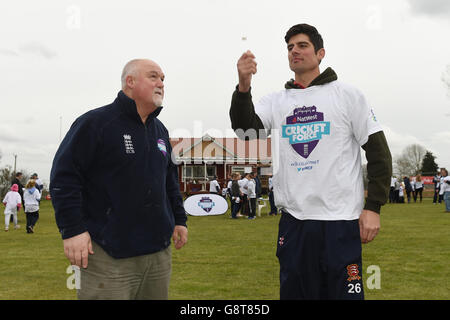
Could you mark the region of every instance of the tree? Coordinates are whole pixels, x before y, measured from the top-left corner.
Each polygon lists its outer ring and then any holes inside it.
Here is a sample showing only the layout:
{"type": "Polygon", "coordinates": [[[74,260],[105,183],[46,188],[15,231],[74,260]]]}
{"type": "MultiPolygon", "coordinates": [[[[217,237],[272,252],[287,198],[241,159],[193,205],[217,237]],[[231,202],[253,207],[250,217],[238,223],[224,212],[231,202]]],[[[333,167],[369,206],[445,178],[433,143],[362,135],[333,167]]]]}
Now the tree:
{"type": "Polygon", "coordinates": [[[423,175],[435,175],[437,172],[439,168],[438,164],[434,161],[436,157],[429,151],[427,151],[423,159],[422,164],[421,170],[420,170],[423,175]]]}
{"type": "Polygon", "coordinates": [[[395,158],[394,163],[397,174],[404,176],[414,176],[421,173],[422,162],[424,158],[426,153],[426,149],[422,146],[417,144],[410,144],[402,151],[401,155],[395,158]]]}
{"type": "MultiPolygon", "coordinates": [[[[13,170],[11,166],[9,165],[8,165],[0,169],[0,197],[2,197],[1,201],[3,198],[10,189],[12,181],[15,178],[13,170]]],[[[30,177],[30,174],[25,170],[20,170],[17,172],[22,172],[22,176],[21,183],[25,186],[30,177]]]]}
{"type": "Polygon", "coordinates": [[[13,178],[13,173],[10,165],[0,169],[0,196],[3,200],[3,198],[10,189],[11,185],[11,182],[13,178]]]}

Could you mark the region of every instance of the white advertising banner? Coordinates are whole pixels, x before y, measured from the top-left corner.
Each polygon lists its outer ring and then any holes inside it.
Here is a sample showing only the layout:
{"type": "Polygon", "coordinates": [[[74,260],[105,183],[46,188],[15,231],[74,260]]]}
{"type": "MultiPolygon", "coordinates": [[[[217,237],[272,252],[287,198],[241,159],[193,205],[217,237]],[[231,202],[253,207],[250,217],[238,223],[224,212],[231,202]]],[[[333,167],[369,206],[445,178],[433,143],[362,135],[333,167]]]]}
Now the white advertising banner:
{"type": "Polygon", "coordinates": [[[228,209],[228,202],[222,197],[216,194],[198,194],[188,197],[184,202],[184,206],[185,210],[189,215],[196,216],[223,215],[228,209]]]}

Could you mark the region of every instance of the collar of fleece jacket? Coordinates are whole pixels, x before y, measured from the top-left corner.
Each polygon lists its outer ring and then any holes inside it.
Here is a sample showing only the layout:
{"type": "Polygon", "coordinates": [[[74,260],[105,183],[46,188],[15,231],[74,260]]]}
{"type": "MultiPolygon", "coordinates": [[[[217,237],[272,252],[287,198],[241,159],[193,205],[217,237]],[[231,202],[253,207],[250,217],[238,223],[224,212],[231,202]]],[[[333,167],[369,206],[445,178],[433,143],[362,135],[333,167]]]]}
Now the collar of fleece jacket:
{"type": "MultiPolygon", "coordinates": [[[[311,87],[317,85],[321,85],[337,80],[337,75],[333,69],[329,67],[317,77],[313,80],[308,87],[311,87]]],[[[296,80],[292,79],[285,83],[285,89],[303,89],[294,81],[296,80]]]]}

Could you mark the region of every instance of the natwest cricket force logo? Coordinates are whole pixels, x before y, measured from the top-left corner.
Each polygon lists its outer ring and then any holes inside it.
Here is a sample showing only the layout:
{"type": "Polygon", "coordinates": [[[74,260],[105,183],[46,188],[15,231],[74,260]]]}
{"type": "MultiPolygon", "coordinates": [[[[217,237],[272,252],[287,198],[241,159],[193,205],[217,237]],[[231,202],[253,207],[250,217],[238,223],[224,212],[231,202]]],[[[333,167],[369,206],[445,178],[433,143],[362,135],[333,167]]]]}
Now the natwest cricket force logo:
{"type": "Polygon", "coordinates": [[[208,214],[211,210],[215,205],[214,201],[209,197],[202,197],[200,201],[198,202],[198,206],[199,206],[205,211],[206,211],[208,214]]]}
{"type": "Polygon", "coordinates": [[[303,107],[294,109],[293,115],[286,118],[286,125],[282,125],[282,138],[289,138],[289,142],[295,151],[306,160],[322,138],[322,135],[330,135],[330,122],[324,121],[324,116],[322,112],[317,112],[315,106],[307,107],[303,106],[303,107]]]}

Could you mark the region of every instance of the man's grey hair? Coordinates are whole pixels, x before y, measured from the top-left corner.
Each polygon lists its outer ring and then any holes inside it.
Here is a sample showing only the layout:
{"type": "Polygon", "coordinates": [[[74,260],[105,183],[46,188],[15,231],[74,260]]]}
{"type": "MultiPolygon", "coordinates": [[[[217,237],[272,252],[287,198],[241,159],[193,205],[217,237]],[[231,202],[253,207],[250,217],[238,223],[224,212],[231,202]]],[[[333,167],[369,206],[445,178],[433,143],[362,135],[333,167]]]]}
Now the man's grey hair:
{"type": "Polygon", "coordinates": [[[126,88],[126,79],[128,75],[136,76],[136,72],[137,68],[139,62],[143,60],[144,59],[134,59],[130,61],[124,66],[121,77],[122,90],[126,88]]]}

